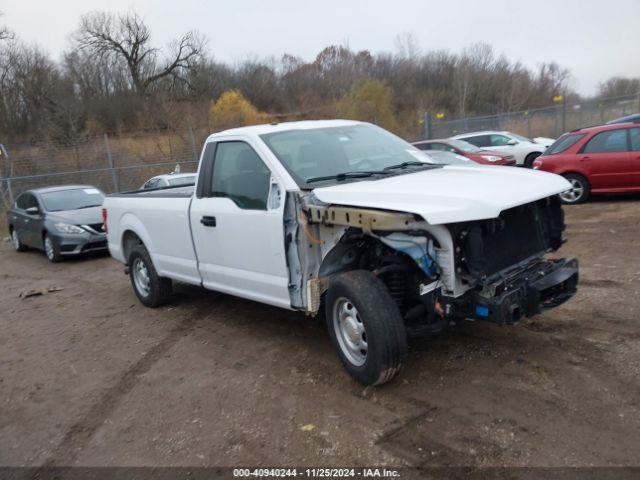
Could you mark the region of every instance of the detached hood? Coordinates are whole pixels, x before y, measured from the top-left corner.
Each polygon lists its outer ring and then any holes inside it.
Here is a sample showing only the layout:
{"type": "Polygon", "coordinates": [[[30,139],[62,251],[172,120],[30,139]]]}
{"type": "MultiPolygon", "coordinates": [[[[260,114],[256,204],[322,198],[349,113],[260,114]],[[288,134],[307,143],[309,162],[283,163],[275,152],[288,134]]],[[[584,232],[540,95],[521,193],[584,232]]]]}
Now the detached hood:
{"type": "Polygon", "coordinates": [[[102,223],[102,207],[91,207],[91,208],[63,211],[48,212],[47,217],[51,220],[60,221],[76,225],[81,225],[102,223]]]}
{"type": "Polygon", "coordinates": [[[373,180],[369,179],[327,187],[316,188],[312,191],[319,200],[328,204],[380,209],[411,213],[419,215],[432,225],[495,218],[504,210],[557,194],[570,188],[569,183],[561,176],[545,172],[513,167],[486,166],[482,167],[447,166],[440,168],[373,180]]]}

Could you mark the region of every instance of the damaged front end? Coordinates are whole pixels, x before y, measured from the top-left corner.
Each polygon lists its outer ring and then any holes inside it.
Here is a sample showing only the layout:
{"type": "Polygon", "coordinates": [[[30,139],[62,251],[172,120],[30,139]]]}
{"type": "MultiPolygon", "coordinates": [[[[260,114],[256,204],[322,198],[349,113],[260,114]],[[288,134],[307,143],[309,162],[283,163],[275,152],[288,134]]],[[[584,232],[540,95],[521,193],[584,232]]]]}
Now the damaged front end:
{"type": "Polygon", "coordinates": [[[563,243],[562,234],[565,228],[563,213],[559,198],[555,196],[506,210],[494,219],[449,225],[454,239],[456,272],[463,283],[474,287],[468,295],[455,301],[459,316],[472,317],[499,323],[515,323],[523,316],[530,317],[539,313],[544,309],[558,306],[575,294],[578,280],[578,262],[574,259],[544,259],[545,254],[556,251],[563,243]]]}
{"type": "Polygon", "coordinates": [[[415,214],[364,208],[329,205],[320,202],[312,193],[300,194],[291,192],[286,198],[285,213],[285,248],[289,270],[289,289],[292,307],[314,314],[320,309],[321,301],[332,276],[348,270],[364,269],[372,272],[383,281],[400,310],[409,334],[421,334],[439,331],[457,319],[476,318],[502,323],[513,323],[523,316],[533,316],[545,308],[558,305],[575,294],[579,270],[575,260],[546,260],[544,255],[561,247],[564,224],[561,206],[555,196],[504,211],[498,218],[444,225],[431,225],[415,214]]]}

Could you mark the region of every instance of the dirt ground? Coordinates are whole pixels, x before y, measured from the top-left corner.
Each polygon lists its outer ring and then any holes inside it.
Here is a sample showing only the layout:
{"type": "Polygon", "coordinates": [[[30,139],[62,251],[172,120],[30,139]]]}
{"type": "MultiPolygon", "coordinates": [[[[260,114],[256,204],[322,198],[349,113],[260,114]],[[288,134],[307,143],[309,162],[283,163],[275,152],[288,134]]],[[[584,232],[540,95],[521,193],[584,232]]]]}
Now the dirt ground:
{"type": "Polygon", "coordinates": [[[640,465],[640,197],[600,199],[586,205],[567,208],[568,240],[562,255],[579,257],[582,276],[577,296],[558,309],[510,327],[471,322],[434,338],[411,341],[409,359],[397,380],[381,388],[363,388],[346,376],[323,327],[305,316],[190,287],[178,286],[173,304],[153,311],[140,306],[120,265],[104,255],[52,265],[38,252],[15,253],[8,242],[0,244],[0,465],[175,466],[239,465],[390,466],[585,466],[640,465]],[[18,298],[22,291],[59,286],[63,290],[25,299],[18,298]]]}

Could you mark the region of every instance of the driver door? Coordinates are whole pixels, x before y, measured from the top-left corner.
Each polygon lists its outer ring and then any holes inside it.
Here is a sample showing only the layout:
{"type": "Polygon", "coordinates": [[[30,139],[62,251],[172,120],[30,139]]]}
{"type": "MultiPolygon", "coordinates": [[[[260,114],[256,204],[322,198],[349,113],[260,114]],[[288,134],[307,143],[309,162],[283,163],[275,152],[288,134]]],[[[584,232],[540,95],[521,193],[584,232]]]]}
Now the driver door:
{"type": "Polygon", "coordinates": [[[210,142],[205,150],[201,167],[201,177],[190,211],[191,228],[200,272],[204,286],[210,289],[235,295],[290,309],[289,282],[285,258],[283,217],[284,211],[284,198],[278,184],[269,168],[248,142],[241,140],[210,142]]]}
{"type": "Polygon", "coordinates": [[[22,240],[24,244],[32,247],[39,248],[43,248],[42,230],[43,232],[44,215],[43,211],[35,195],[31,193],[25,193],[23,201],[24,209],[22,212],[23,232],[22,240]],[[26,210],[30,208],[36,208],[38,209],[37,213],[28,213],[26,210]]]}

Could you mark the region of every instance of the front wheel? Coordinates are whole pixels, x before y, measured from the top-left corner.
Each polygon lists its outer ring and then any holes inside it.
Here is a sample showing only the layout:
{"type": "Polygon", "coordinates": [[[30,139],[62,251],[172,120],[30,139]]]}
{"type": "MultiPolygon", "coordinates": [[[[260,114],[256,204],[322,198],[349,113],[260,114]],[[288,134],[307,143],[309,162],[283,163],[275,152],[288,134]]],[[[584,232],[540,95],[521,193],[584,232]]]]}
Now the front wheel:
{"type": "Polygon", "coordinates": [[[528,168],[532,168],[533,166],[533,162],[542,154],[539,152],[535,152],[530,154],[525,158],[524,167],[528,168]]]}
{"type": "Polygon", "coordinates": [[[586,178],[578,174],[567,174],[563,176],[571,184],[571,188],[559,195],[563,203],[568,204],[577,204],[585,202],[588,198],[590,194],[590,185],[586,178]]]}
{"type": "Polygon", "coordinates": [[[15,228],[11,228],[11,240],[15,250],[18,252],[22,252],[28,249],[27,248],[19,239],[18,234],[18,233],[15,228]]]}
{"type": "Polygon", "coordinates": [[[400,311],[382,281],[368,271],[358,270],[340,274],[333,279],[329,286],[326,298],[326,314],[329,333],[343,365],[350,375],[364,385],[380,385],[389,381],[398,373],[407,354],[407,337],[400,311]]]}
{"type": "Polygon", "coordinates": [[[137,244],[131,250],[128,261],[130,279],[135,293],[142,304],[150,308],[154,308],[166,303],[171,293],[172,287],[171,280],[167,278],[159,276],[152,262],[149,254],[146,248],[141,244],[137,244]]]}
{"type": "Polygon", "coordinates": [[[44,248],[45,254],[48,260],[53,263],[60,262],[63,258],[60,253],[59,248],[47,232],[44,237],[44,248]]]}

